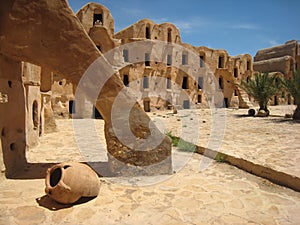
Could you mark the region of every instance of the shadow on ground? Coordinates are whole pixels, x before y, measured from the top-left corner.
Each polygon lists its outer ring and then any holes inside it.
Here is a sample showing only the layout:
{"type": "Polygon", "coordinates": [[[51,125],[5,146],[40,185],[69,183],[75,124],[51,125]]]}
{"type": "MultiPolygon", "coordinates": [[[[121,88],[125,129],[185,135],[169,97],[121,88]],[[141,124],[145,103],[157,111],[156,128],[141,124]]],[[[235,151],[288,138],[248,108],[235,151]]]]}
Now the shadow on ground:
{"type": "Polygon", "coordinates": [[[83,204],[97,197],[83,197],[81,198],[76,202],[72,204],[61,204],[55,201],[48,196],[46,195],[43,196],[38,198],[37,197],[36,201],[39,205],[40,206],[48,209],[52,211],[57,211],[63,209],[69,208],[75,206],[73,205],[78,205],[83,204]]]}

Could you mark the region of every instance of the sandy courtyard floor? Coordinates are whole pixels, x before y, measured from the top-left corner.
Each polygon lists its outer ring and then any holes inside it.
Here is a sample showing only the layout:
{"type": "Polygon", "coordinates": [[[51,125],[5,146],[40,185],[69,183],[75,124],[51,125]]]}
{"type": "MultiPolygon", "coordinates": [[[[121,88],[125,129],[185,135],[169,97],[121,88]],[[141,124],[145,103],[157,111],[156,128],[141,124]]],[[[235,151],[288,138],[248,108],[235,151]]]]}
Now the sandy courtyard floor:
{"type": "MultiPolygon", "coordinates": [[[[44,192],[44,179],[10,179],[0,178],[0,224],[300,224],[300,193],[284,187],[273,184],[266,180],[252,175],[229,165],[213,161],[204,169],[200,167],[201,163],[206,158],[201,155],[178,151],[173,149],[173,160],[175,173],[171,176],[161,176],[146,178],[141,177],[123,180],[110,177],[102,177],[100,193],[98,197],[84,203],[68,206],[57,204],[47,197],[44,192]]],[[[217,118],[217,124],[223,124],[225,118],[225,130],[218,133],[214,138],[224,136],[220,145],[220,150],[241,157],[299,176],[300,142],[299,138],[300,124],[289,121],[283,119],[282,115],[290,112],[291,108],[271,107],[271,113],[276,116],[265,118],[257,118],[245,117],[247,110],[226,110],[226,114],[223,119],[217,118]]],[[[29,163],[54,163],[71,160],[76,161],[103,162],[107,161],[103,131],[103,121],[96,120],[77,121],[75,125],[72,120],[57,120],[59,132],[45,135],[41,139],[40,146],[28,150],[27,155],[29,163]]],[[[184,131],[183,137],[192,137],[193,141],[202,146],[208,146],[214,122],[211,118],[212,113],[208,110],[198,110],[196,119],[190,110],[173,115],[166,112],[149,113],[155,122],[160,125],[160,129],[180,135],[184,131]],[[195,136],[196,131],[191,129],[196,124],[202,135],[195,136]]],[[[104,175],[106,171],[96,168],[104,175]]]]}

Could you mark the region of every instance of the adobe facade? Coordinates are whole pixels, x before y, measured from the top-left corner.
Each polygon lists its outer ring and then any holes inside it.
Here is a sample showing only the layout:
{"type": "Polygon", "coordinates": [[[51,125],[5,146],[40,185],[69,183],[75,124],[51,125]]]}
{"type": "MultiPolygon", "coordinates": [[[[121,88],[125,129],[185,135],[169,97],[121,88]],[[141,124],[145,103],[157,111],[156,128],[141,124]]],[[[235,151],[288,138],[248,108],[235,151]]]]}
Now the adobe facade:
{"type": "Polygon", "coordinates": [[[100,4],[90,3],[78,11],[77,16],[85,29],[99,50],[104,53],[111,49],[118,47],[117,59],[121,62],[119,73],[124,85],[136,90],[141,97],[140,102],[145,111],[170,109],[174,108],[181,109],[193,107],[196,108],[209,108],[209,102],[205,87],[211,84],[211,78],[213,75],[215,85],[222,90],[224,97],[224,105],[227,107],[244,108],[248,108],[252,106],[247,95],[238,86],[243,79],[250,79],[253,73],[252,58],[249,54],[240,55],[235,57],[229,56],[226,50],[219,50],[208,48],[203,46],[197,47],[181,42],[180,32],[174,24],[168,23],[157,24],[148,19],[143,19],[113,35],[114,21],[112,16],[108,9],[100,4]],[[155,56],[161,54],[159,49],[149,47],[144,49],[138,62],[134,61],[136,56],[126,47],[133,43],[146,40],[158,41],[167,43],[166,51],[163,53],[165,57],[155,61],[155,56]]]}
{"type": "MultiPolygon", "coordinates": [[[[254,57],[253,67],[255,71],[262,73],[268,73],[282,77],[292,78],[294,69],[298,71],[300,63],[300,46],[297,40],[292,40],[280,45],[269,48],[259,50],[254,57]]],[[[284,91],[278,95],[274,96],[271,102],[271,105],[288,104],[293,104],[293,99],[291,95],[286,93],[284,91]]]]}

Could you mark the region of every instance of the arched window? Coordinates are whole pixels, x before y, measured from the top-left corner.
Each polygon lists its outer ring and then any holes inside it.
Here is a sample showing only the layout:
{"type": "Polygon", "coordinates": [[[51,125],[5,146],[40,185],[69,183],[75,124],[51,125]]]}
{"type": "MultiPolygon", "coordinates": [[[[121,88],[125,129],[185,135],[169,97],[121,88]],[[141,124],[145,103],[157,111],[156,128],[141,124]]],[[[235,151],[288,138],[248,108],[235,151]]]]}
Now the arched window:
{"type": "Polygon", "coordinates": [[[102,25],[103,23],[103,16],[102,12],[96,12],[95,10],[93,17],[93,25],[102,25]]]}

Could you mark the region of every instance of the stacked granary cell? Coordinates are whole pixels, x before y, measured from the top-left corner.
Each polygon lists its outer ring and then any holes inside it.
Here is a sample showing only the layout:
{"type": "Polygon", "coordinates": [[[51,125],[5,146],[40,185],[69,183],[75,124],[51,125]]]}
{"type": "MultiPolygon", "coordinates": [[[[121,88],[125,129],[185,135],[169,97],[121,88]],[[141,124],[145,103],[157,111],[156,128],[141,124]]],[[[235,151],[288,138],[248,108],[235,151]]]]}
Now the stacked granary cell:
{"type": "MultiPolygon", "coordinates": [[[[262,73],[269,73],[281,77],[292,78],[294,70],[298,70],[298,66],[300,63],[300,49],[298,41],[294,40],[291,40],[282,45],[280,45],[273,47],[260,50],[255,54],[253,66],[255,71],[262,73]]],[[[287,104],[292,104],[293,100],[290,94],[287,94],[283,91],[281,94],[274,96],[271,102],[272,105],[287,104]]]]}

